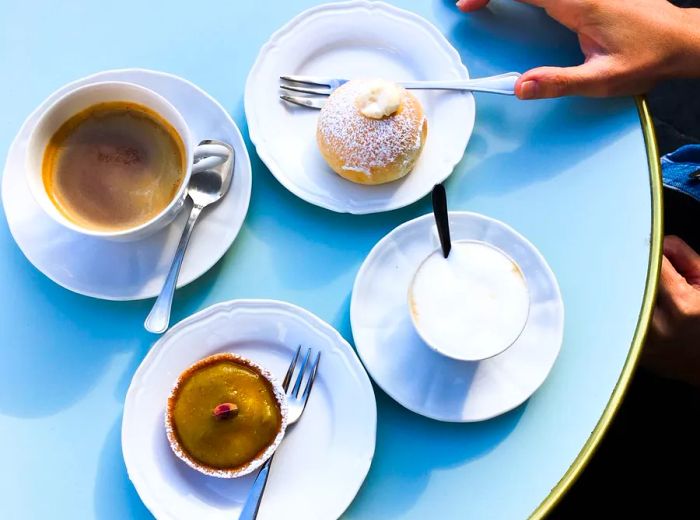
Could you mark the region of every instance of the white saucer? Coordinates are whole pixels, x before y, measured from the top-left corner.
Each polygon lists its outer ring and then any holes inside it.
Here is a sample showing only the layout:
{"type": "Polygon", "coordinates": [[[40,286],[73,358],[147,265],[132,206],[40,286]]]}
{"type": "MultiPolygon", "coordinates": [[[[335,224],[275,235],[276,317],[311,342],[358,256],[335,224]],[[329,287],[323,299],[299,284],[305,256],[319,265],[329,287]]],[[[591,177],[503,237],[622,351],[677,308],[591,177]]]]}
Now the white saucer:
{"type": "Polygon", "coordinates": [[[103,72],[81,79],[54,92],[27,118],[9,149],[2,182],[2,200],[10,231],[19,247],[30,262],[50,279],[69,290],[97,298],[116,300],[133,300],[156,296],[160,291],[185,222],[189,204],[173,223],[161,231],[140,241],[119,243],[85,236],[71,231],[57,224],[39,207],[29,190],[24,175],[25,153],[28,137],[41,111],[68,90],[76,86],[108,80],[128,81],[150,88],[167,98],[183,116],[192,131],[195,143],[205,139],[219,139],[232,145],[236,154],[234,176],[229,193],[216,205],[206,210],[198,223],[183,263],[178,282],[178,287],[188,284],[209,270],[226,252],[239,232],[247,212],[252,184],[251,165],[243,139],[236,125],[221,105],[194,84],[170,74],[138,69],[127,69],[103,72]]]}
{"type": "Polygon", "coordinates": [[[134,375],[125,402],[122,430],[122,447],[128,473],[144,504],[158,519],[193,519],[200,518],[229,520],[238,517],[256,474],[236,479],[223,479],[202,475],[175,457],[167,442],[163,416],[168,395],[179,374],[197,360],[218,352],[233,352],[251,359],[269,370],[281,381],[298,345],[323,351],[318,374],[306,409],[300,421],[289,430],[276,453],[258,519],[299,518],[325,520],[339,517],[353,500],[368,472],[375,449],[376,425],[376,403],[370,381],[352,348],[331,326],[307,311],[289,303],[267,300],[237,300],[214,305],[184,320],[173,327],[154,345],[134,375]]]}
{"type": "Polygon", "coordinates": [[[419,16],[381,2],[353,1],[322,5],[303,12],[277,31],[262,48],[248,76],[245,92],[245,110],[251,139],[260,157],[280,183],[303,200],[334,211],[360,214],[382,212],[402,207],[421,199],[436,184],[447,178],[462,157],[473,129],[475,114],[474,97],[469,93],[431,91],[413,91],[423,104],[428,122],[428,136],[421,156],[413,172],[401,180],[381,186],[362,186],[340,178],[326,164],[317,148],[315,133],[318,111],[290,105],[279,99],[279,76],[285,74],[323,75],[346,78],[363,77],[380,77],[396,80],[421,79],[465,79],[469,76],[457,52],[434,25],[419,16]]]}
{"type": "Polygon", "coordinates": [[[506,351],[492,358],[478,362],[462,362],[445,357],[430,349],[420,338],[414,328],[408,311],[407,290],[412,277],[422,260],[435,249],[433,215],[425,215],[400,225],[376,244],[360,268],[354,285],[350,311],[353,336],[357,351],[375,382],[400,404],[417,413],[438,420],[456,422],[472,422],[491,418],[515,408],[531,396],[547,377],[559,353],[563,338],[564,308],[556,278],[538,250],[521,235],[505,224],[479,214],[464,212],[449,212],[450,229],[453,240],[480,240],[496,246],[513,259],[522,269],[530,292],[531,306],[528,321],[519,339],[506,351]]]}

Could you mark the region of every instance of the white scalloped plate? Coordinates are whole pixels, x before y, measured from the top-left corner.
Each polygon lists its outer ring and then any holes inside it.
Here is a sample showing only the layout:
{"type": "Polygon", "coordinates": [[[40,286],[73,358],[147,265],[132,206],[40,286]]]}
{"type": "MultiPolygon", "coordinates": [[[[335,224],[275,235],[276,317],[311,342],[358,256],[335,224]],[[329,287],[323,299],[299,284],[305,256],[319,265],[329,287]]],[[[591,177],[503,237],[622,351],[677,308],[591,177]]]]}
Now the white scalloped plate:
{"type": "Polygon", "coordinates": [[[219,139],[231,144],[235,152],[235,169],[232,184],[226,196],[202,215],[193,234],[178,280],[178,288],[188,284],[207,272],[227,251],[238,234],[247,213],[252,185],[251,163],[243,139],[237,126],[222,106],[205,92],[191,82],[171,74],[143,69],[121,69],[102,72],[80,79],[61,88],[52,94],[27,118],[10,147],[2,180],[2,200],[10,231],[26,258],[41,272],[56,283],[71,291],[97,298],[112,300],[133,300],[154,297],[160,292],[187,217],[186,211],[181,212],[173,223],[162,230],[141,240],[130,242],[117,242],[86,236],[67,229],[53,221],[36,203],[25,180],[24,166],[27,141],[41,111],[67,91],[77,86],[108,80],[126,81],[147,87],[162,95],[176,107],[186,120],[196,142],[205,139],[219,139]]]}
{"type": "Polygon", "coordinates": [[[505,224],[480,214],[465,212],[449,212],[450,232],[453,240],[479,240],[493,245],[503,251],[516,262],[523,272],[529,289],[531,305],[527,323],[518,340],[501,354],[478,362],[459,361],[445,357],[428,347],[415,332],[409,313],[407,299],[408,286],[421,262],[438,247],[432,214],[422,216],[398,226],[375,245],[358,272],[353,290],[350,310],[352,331],[357,351],[374,381],[397,402],[416,413],[438,420],[453,422],[471,422],[489,419],[513,409],[530,397],[544,381],[552,368],[562,346],[564,319],[564,306],[555,276],[540,253],[527,239],[505,224]]]}
{"type": "Polygon", "coordinates": [[[338,212],[361,214],[381,212],[399,208],[417,201],[428,193],[433,185],[447,179],[463,155],[474,126],[475,106],[473,94],[464,92],[414,91],[424,107],[428,123],[428,135],[423,152],[413,171],[402,180],[379,186],[358,185],[339,177],[327,166],[317,148],[315,134],[318,111],[290,105],[279,99],[279,76],[285,74],[323,75],[348,78],[375,76],[394,80],[425,79],[468,79],[468,73],[457,52],[434,25],[421,17],[381,2],[353,1],[321,5],[301,13],[276,32],[262,48],[248,76],[245,92],[245,110],[251,139],[260,157],[280,183],[297,196],[313,204],[338,212]]]}
{"type": "Polygon", "coordinates": [[[318,373],[306,410],[298,424],[289,428],[275,456],[258,519],[304,518],[308,520],[338,518],[351,503],[367,474],[374,454],[376,431],[376,403],[370,380],[352,348],[334,328],[306,310],[288,303],[270,300],[235,300],[214,305],[182,321],[170,329],[152,348],[135,373],[126,397],[122,427],[122,449],[128,473],[144,504],[159,519],[194,519],[229,520],[238,517],[256,474],[234,479],[222,479],[203,475],[188,466],[174,455],[166,438],[164,415],[167,398],[180,373],[199,359],[220,352],[233,352],[260,364],[281,381],[298,344],[323,351],[318,373]]]}

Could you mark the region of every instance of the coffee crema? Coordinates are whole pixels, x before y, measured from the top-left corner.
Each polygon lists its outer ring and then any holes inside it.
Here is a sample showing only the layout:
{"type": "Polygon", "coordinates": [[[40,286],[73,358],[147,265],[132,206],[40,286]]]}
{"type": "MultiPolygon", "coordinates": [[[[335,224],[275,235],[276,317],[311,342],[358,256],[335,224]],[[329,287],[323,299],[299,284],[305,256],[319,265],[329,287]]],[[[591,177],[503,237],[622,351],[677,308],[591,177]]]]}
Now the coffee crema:
{"type": "Polygon", "coordinates": [[[183,181],[186,170],[186,156],[184,143],[176,130],[161,116],[147,107],[136,103],[116,101],[96,104],[74,115],[59,127],[47,144],[42,161],[42,177],[47,194],[58,210],[67,218],[79,226],[96,231],[118,231],[137,227],[149,221],[163,211],[175,197],[183,181]]]}

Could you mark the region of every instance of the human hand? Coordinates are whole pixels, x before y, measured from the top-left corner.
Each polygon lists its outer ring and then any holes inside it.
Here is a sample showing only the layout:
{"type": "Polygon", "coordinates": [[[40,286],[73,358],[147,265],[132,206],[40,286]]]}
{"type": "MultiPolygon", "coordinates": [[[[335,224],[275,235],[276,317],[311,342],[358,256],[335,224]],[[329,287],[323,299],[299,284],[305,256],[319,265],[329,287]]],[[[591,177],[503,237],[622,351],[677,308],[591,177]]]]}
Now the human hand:
{"type": "MultiPolygon", "coordinates": [[[[584,64],[571,67],[542,67],[533,69],[523,74],[516,84],[516,95],[522,99],[548,98],[569,95],[602,96],[629,95],[644,93],[660,80],[667,78],[700,75],[700,9],[678,8],[666,0],[517,0],[543,8],[553,18],[577,34],[580,46],[585,58],[584,64]]],[[[457,7],[463,11],[474,11],[487,5],[489,0],[458,0],[457,7]]]]}
{"type": "Polygon", "coordinates": [[[657,300],[647,341],[643,354],[642,361],[644,365],[660,375],[700,385],[700,255],[677,236],[667,236],[664,241],[664,256],[661,270],[657,300]]]}

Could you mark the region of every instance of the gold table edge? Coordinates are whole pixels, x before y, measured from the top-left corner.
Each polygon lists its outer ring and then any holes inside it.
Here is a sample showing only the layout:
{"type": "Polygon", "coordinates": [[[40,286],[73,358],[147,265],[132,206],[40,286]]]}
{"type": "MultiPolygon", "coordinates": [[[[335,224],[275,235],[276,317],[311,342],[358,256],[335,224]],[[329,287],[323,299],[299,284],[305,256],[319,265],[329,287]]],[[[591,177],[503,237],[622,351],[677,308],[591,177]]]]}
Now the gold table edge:
{"type": "Polygon", "coordinates": [[[629,352],[619,378],[608,402],[598,422],[575,459],[560,480],[530,516],[530,520],[539,520],[549,514],[575,482],[594,454],[625,396],[630,381],[634,373],[644,342],[652,316],[662,256],[663,228],[662,176],[655,134],[651,117],[645,97],[636,95],[635,100],[639,115],[646,148],[650,178],[652,213],[651,217],[650,252],[646,285],[639,317],[629,352]]]}

